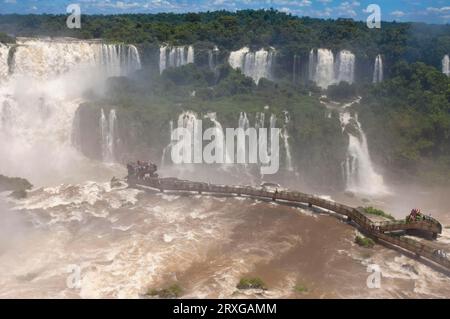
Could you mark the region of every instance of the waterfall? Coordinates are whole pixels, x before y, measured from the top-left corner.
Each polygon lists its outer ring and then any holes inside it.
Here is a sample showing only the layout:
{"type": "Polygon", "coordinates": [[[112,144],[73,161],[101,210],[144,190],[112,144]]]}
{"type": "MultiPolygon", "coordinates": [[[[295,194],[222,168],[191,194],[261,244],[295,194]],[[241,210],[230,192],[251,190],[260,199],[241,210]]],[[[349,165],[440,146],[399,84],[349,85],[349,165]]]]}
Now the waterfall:
{"type": "Polygon", "coordinates": [[[116,124],[117,118],[116,113],[114,109],[110,110],[109,115],[107,120],[103,108],[101,110],[100,123],[101,135],[102,157],[103,161],[111,163],[115,161],[115,155],[116,133],[116,124]]]}
{"type": "Polygon", "coordinates": [[[373,76],[373,83],[379,83],[383,81],[383,64],[382,57],[379,53],[376,58],[375,60],[373,76]]]}
{"type": "Polygon", "coordinates": [[[9,45],[5,45],[1,43],[0,44],[0,82],[8,77],[9,71],[8,61],[9,53],[10,48],[9,45]]]}
{"type": "Polygon", "coordinates": [[[169,132],[170,142],[163,150],[163,152],[161,160],[161,168],[163,168],[165,167],[166,159],[165,160],[167,152],[170,150],[173,145],[173,143],[171,139],[171,135],[174,129],[173,125],[173,121],[171,119],[169,122],[169,132]]]}
{"type": "MultiPolygon", "coordinates": [[[[250,125],[246,112],[240,112],[239,122],[238,123],[238,127],[244,131],[245,132],[250,126],[250,125]]],[[[247,154],[246,161],[247,164],[248,155],[246,151],[247,141],[247,137],[244,145],[240,144],[237,146],[241,149],[237,150],[242,154],[247,154]]]]}
{"type": "Polygon", "coordinates": [[[210,112],[212,113],[208,113],[206,117],[210,119],[213,123],[215,128],[215,137],[218,143],[216,145],[216,149],[219,154],[224,154],[224,158],[222,159],[223,163],[232,163],[233,161],[229,154],[227,149],[226,148],[226,141],[224,132],[223,128],[221,124],[217,119],[216,113],[214,112],[210,112]]]}
{"type": "Polygon", "coordinates": [[[272,73],[272,69],[273,61],[275,56],[275,52],[273,49],[269,50],[261,49],[255,52],[251,52],[247,46],[239,50],[231,52],[228,61],[231,67],[235,69],[240,69],[243,74],[247,76],[252,78],[257,84],[261,78],[265,78],[271,80],[273,79],[272,73]]]}
{"type": "Polygon", "coordinates": [[[100,63],[104,68],[109,76],[123,76],[128,75],[137,70],[141,68],[141,63],[137,48],[132,45],[110,44],[102,44],[99,49],[100,63]]]}
{"type": "Polygon", "coordinates": [[[340,119],[343,131],[349,136],[349,142],[347,152],[347,157],[343,165],[343,169],[347,190],[356,193],[371,195],[378,195],[388,193],[387,189],[384,183],[383,176],[377,173],[374,168],[369,152],[367,140],[366,136],[358,119],[358,114],[353,115],[348,111],[344,109],[340,114],[340,119]]]}
{"type": "Polygon", "coordinates": [[[284,146],[286,154],[286,169],[289,171],[294,171],[294,169],[292,163],[292,159],[291,150],[289,142],[289,138],[290,138],[288,130],[288,124],[290,120],[288,111],[284,111],[284,124],[283,129],[281,134],[283,139],[284,146]]]}
{"type": "MultiPolygon", "coordinates": [[[[83,99],[83,93],[87,90],[101,89],[106,82],[107,77],[113,75],[128,75],[142,66],[138,52],[135,46],[117,44],[111,45],[91,40],[87,41],[62,38],[50,40],[19,38],[14,46],[0,45],[0,111],[2,120],[0,134],[2,145],[0,152],[0,165],[5,173],[29,178],[37,183],[59,181],[69,171],[78,172],[70,175],[74,177],[90,174],[87,160],[77,151],[81,144],[81,128],[76,112],[83,99]],[[32,157],[34,162],[29,165],[21,164],[32,157]]],[[[115,126],[113,113],[111,117],[111,126],[115,126]]]]}
{"type": "Polygon", "coordinates": [[[309,55],[309,62],[308,66],[309,80],[311,81],[315,81],[316,70],[317,64],[317,53],[316,55],[314,49],[311,49],[309,55]]]}
{"type": "MultiPolygon", "coordinates": [[[[177,127],[182,128],[188,129],[192,137],[190,150],[191,152],[191,159],[194,164],[195,161],[196,143],[202,142],[196,139],[201,138],[202,134],[200,122],[196,113],[191,111],[186,111],[181,113],[178,117],[177,123],[177,127]]],[[[172,142],[172,136],[171,139],[171,144],[169,144],[169,150],[173,146],[172,142]]],[[[171,134],[173,130],[173,124],[170,124],[171,134]]],[[[184,165],[180,165],[183,167],[184,169],[184,165]]]]}
{"type": "Polygon", "coordinates": [[[292,80],[294,84],[297,83],[298,71],[299,61],[300,61],[299,57],[295,54],[294,53],[293,59],[292,76],[292,80]]]}
{"type": "Polygon", "coordinates": [[[160,51],[159,68],[161,74],[166,68],[173,67],[177,67],[191,63],[194,63],[194,48],[191,44],[191,46],[172,46],[174,47],[164,46],[160,47],[160,51]]]}
{"type": "Polygon", "coordinates": [[[337,65],[336,70],[336,77],[337,75],[336,82],[338,83],[342,81],[349,82],[347,83],[352,84],[354,81],[354,75],[355,59],[355,55],[349,51],[347,50],[343,50],[339,52],[336,63],[337,65]]]}
{"type": "Polygon", "coordinates": [[[215,47],[211,50],[208,50],[208,64],[211,71],[216,71],[217,63],[217,61],[219,50],[217,46],[213,46],[215,47]]]}
{"type": "Polygon", "coordinates": [[[245,112],[241,112],[240,115],[239,119],[239,123],[238,124],[240,129],[247,130],[249,127],[249,121],[245,112]]]}
{"type": "Polygon", "coordinates": [[[79,151],[83,150],[82,149],[82,144],[81,129],[82,131],[81,122],[80,109],[77,109],[75,113],[72,127],[71,140],[71,145],[79,151]]]}
{"type": "Polygon", "coordinates": [[[448,76],[450,76],[450,60],[449,55],[445,55],[442,61],[442,72],[448,76]]]}
{"type": "Polygon", "coordinates": [[[318,49],[317,53],[314,57],[310,62],[313,76],[311,79],[320,87],[326,89],[327,87],[335,82],[334,61],[334,56],[331,50],[325,49],[318,49]]]}
{"type": "Polygon", "coordinates": [[[194,49],[192,45],[191,44],[188,48],[187,57],[187,63],[194,63],[194,49]]]}
{"type": "Polygon", "coordinates": [[[324,49],[320,48],[320,49],[310,51],[309,60],[309,76],[310,80],[315,82],[320,88],[325,89],[330,85],[344,81],[350,83],[350,84],[354,82],[355,63],[355,55],[351,52],[347,50],[341,50],[338,54],[336,60],[335,59],[332,51],[328,49],[324,49]]]}
{"type": "Polygon", "coordinates": [[[131,45],[113,44],[107,44],[97,41],[84,41],[64,39],[58,41],[30,39],[19,39],[15,49],[10,68],[14,74],[19,74],[27,76],[31,75],[39,78],[60,75],[76,69],[90,70],[94,67],[100,72],[108,76],[126,76],[141,68],[140,56],[136,47],[131,45]]]}
{"type": "Polygon", "coordinates": [[[166,46],[163,46],[161,47],[160,48],[159,68],[161,74],[166,68],[167,66],[166,59],[167,61],[167,48],[166,46]]]}
{"type": "Polygon", "coordinates": [[[263,112],[257,112],[255,118],[255,128],[257,129],[266,127],[265,126],[265,113],[263,112]]]}

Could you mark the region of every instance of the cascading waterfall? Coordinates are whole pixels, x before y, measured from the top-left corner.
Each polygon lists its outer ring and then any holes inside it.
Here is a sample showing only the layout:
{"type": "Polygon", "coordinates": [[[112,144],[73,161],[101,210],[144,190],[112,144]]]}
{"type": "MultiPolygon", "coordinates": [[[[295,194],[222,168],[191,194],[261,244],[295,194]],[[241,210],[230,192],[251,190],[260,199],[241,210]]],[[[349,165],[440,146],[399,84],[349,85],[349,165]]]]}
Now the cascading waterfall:
{"type": "Polygon", "coordinates": [[[290,138],[288,130],[288,124],[290,120],[288,111],[284,111],[284,124],[282,132],[282,136],[285,150],[286,154],[286,169],[289,171],[294,171],[294,169],[292,163],[292,157],[291,148],[289,142],[289,138],[290,138]]]}
{"type": "Polygon", "coordinates": [[[215,137],[217,142],[216,147],[217,152],[220,154],[224,154],[224,160],[223,158],[224,163],[230,163],[232,162],[232,158],[229,154],[227,149],[226,148],[226,141],[224,132],[223,128],[221,124],[217,119],[216,113],[215,112],[211,112],[206,115],[206,117],[210,119],[213,122],[215,130],[215,137]]]}
{"type": "Polygon", "coordinates": [[[228,60],[231,67],[235,69],[240,69],[242,73],[251,78],[258,84],[261,78],[265,78],[270,80],[273,79],[272,72],[272,68],[273,62],[275,55],[275,51],[272,49],[269,50],[261,49],[255,52],[251,52],[247,46],[239,50],[231,52],[228,60]]]}
{"type": "Polygon", "coordinates": [[[137,70],[141,69],[141,63],[137,48],[133,45],[111,44],[101,44],[100,63],[105,69],[108,76],[125,76],[130,74],[137,70]]]}
{"type": "MultiPolygon", "coordinates": [[[[250,125],[246,112],[241,112],[240,115],[238,125],[239,128],[245,131],[250,127],[250,125]]],[[[247,140],[245,144],[246,145],[238,145],[242,149],[238,150],[243,154],[246,154],[246,150],[247,140]]]]}
{"type": "Polygon", "coordinates": [[[115,155],[116,133],[116,124],[117,118],[116,113],[114,109],[110,110],[108,117],[104,116],[106,115],[102,107],[101,112],[100,120],[101,136],[102,157],[104,162],[111,163],[115,161],[115,155]]]}
{"type": "Polygon", "coordinates": [[[448,76],[450,76],[450,60],[449,55],[445,55],[442,61],[442,72],[448,76]]]}
{"type": "MultiPolygon", "coordinates": [[[[0,166],[5,173],[15,176],[22,176],[30,179],[37,184],[58,181],[69,171],[76,169],[78,178],[82,178],[83,174],[93,175],[88,166],[92,165],[77,150],[80,146],[80,128],[76,118],[76,110],[83,101],[82,97],[84,92],[89,89],[101,91],[107,77],[113,75],[128,75],[141,67],[139,54],[135,46],[123,45],[110,45],[97,41],[87,41],[62,38],[50,40],[19,38],[14,46],[0,46],[1,55],[0,60],[1,79],[0,94],[0,111],[2,120],[0,134],[2,145],[0,152],[0,166]],[[29,165],[22,164],[32,158],[33,162],[29,165]]],[[[112,121],[114,112],[110,117],[112,121]]]]}
{"type": "Polygon", "coordinates": [[[336,62],[337,66],[336,67],[336,77],[337,75],[336,82],[338,83],[342,81],[352,84],[354,80],[355,55],[347,50],[343,50],[338,53],[336,62]]]}
{"type": "Polygon", "coordinates": [[[193,46],[172,46],[174,47],[166,46],[162,46],[160,49],[160,53],[159,68],[161,74],[166,68],[173,67],[177,67],[191,63],[194,63],[194,50],[193,46]]]}
{"type": "Polygon", "coordinates": [[[309,60],[309,76],[310,80],[315,82],[318,86],[324,89],[333,84],[343,81],[350,83],[350,84],[354,82],[355,63],[355,55],[351,52],[347,50],[343,50],[338,53],[336,60],[335,59],[332,50],[320,48],[319,49],[310,51],[309,60]]]}
{"type": "Polygon", "coordinates": [[[297,83],[297,75],[298,71],[299,57],[295,54],[294,53],[293,60],[292,77],[292,79],[293,83],[297,83]]]}
{"type": "Polygon", "coordinates": [[[132,45],[112,44],[105,44],[98,41],[84,41],[61,39],[63,40],[55,40],[19,39],[17,47],[16,46],[10,67],[13,74],[20,74],[28,76],[32,75],[41,78],[45,78],[66,73],[74,69],[83,69],[91,71],[92,67],[97,68],[97,71],[108,76],[126,76],[141,68],[140,56],[136,47],[132,45]]]}
{"type": "MultiPolygon", "coordinates": [[[[163,152],[161,160],[161,168],[164,168],[166,164],[166,155],[169,150],[170,150],[173,145],[173,142],[171,141],[170,142],[163,150],[163,152]]],[[[173,121],[171,119],[169,122],[169,135],[170,137],[174,129],[173,125],[173,121]]],[[[171,138],[169,139],[171,140],[171,138]]]]}
{"type": "Polygon", "coordinates": [[[373,77],[373,83],[379,83],[383,81],[383,64],[382,57],[381,55],[377,55],[376,60],[375,58],[373,77]]]}
{"type": "Polygon", "coordinates": [[[248,120],[246,112],[241,112],[240,115],[239,119],[239,123],[238,124],[240,129],[247,130],[249,127],[249,120],[248,120]]]}
{"type": "Polygon", "coordinates": [[[0,44],[0,82],[3,80],[7,79],[9,72],[8,59],[10,47],[9,45],[5,45],[1,43],[0,44]]]}
{"type": "Polygon", "coordinates": [[[343,165],[343,169],[347,190],[356,193],[371,195],[379,195],[389,193],[384,183],[383,176],[377,173],[373,165],[370,155],[366,136],[358,119],[356,112],[353,116],[345,107],[340,114],[340,119],[343,131],[349,136],[349,143],[347,151],[347,157],[343,165]]]}
{"type": "MultiPolygon", "coordinates": [[[[320,87],[324,89],[335,82],[334,61],[334,56],[332,51],[327,49],[318,49],[316,54],[312,51],[314,57],[310,63],[311,79],[320,87]]],[[[311,53],[310,56],[311,59],[311,53]]]]}
{"type": "Polygon", "coordinates": [[[316,54],[314,49],[311,49],[309,55],[308,73],[309,77],[308,75],[310,81],[315,81],[316,70],[317,66],[317,57],[318,55],[316,54]]]}
{"type": "Polygon", "coordinates": [[[208,51],[208,64],[211,71],[216,71],[217,66],[217,62],[219,50],[217,46],[213,46],[215,47],[213,49],[208,51]]]}
{"type": "MultiPolygon", "coordinates": [[[[201,125],[199,125],[199,121],[198,117],[196,113],[191,111],[185,111],[180,114],[177,121],[177,128],[183,128],[188,129],[192,137],[191,142],[191,148],[190,146],[191,154],[191,159],[194,163],[195,155],[195,143],[197,143],[196,137],[201,137],[202,135],[201,129],[201,125]]],[[[173,146],[172,141],[172,135],[171,138],[171,144],[169,144],[169,150],[173,146]]],[[[185,165],[178,165],[184,170],[185,165]]],[[[173,127],[170,128],[173,130],[173,127]]]]}
{"type": "MultiPolygon", "coordinates": [[[[272,113],[269,120],[269,129],[276,128],[276,125],[277,119],[276,115],[272,113]]],[[[268,147],[268,153],[270,153],[271,149],[271,140],[269,140],[268,147]]]]}
{"type": "Polygon", "coordinates": [[[257,112],[255,118],[255,128],[257,129],[266,127],[265,126],[265,113],[263,112],[257,112]]]}

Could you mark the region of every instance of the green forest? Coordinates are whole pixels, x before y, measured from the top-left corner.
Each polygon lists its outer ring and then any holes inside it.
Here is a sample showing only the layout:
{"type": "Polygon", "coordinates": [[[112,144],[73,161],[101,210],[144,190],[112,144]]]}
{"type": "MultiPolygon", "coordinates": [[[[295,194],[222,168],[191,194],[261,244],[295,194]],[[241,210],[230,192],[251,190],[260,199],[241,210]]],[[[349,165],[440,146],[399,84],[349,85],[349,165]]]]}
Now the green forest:
{"type": "Polygon", "coordinates": [[[326,20],[292,16],[273,10],[245,10],[236,12],[225,11],[179,14],[134,14],[107,16],[95,15],[82,15],[82,28],[72,30],[65,27],[66,15],[0,15],[0,41],[13,43],[16,36],[65,36],[87,39],[103,38],[106,42],[135,44],[141,53],[144,67],[133,79],[120,78],[111,79],[108,97],[92,96],[90,106],[118,106],[122,116],[140,124],[134,136],[138,142],[141,135],[151,137],[147,144],[158,145],[157,155],[168,140],[167,120],[176,120],[176,114],[188,109],[200,112],[216,111],[225,126],[235,126],[241,111],[252,114],[263,111],[264,106],[270,106],[270,111],[281,117],[284,109],[290,113],[292,120],[289,125],[296,161],[299,167],[309,167],[316,181],[327,174],[341,175],[340,163],[344,160],[346,138],[342,135],[337,113],[327,117],[325,109],[318,100],[323,93],[336,100],[346,101],[357,96],[362,96],[361,104],[355,106],[368,137],[372,157],[378,164],[399,177],[435,183],[448,183],[450,179],[450,78],[441,73],[441,61],[444,55],[450,53],[450,25],[430,25],[418,23],[383,22],[381,29],[368,29],[364,23],[348,19],[326,20]],[[306,62],[310,49],[322,47],[334,50],[347,49],[355,53],[357,60],[356,76],[362,80],[351,85],[342,82],[323,92],[310,81],[292,81],[292,62],[295,54],[306,62]],[[258,85],[238,71],[231,69],[226,62],[226,53],[244,46],[254,48],[275,47],[277,52],[275,81],[261,80],[258,85]],[[160,75],[157,69],[159,46],[163,43],[177,45],[192,44],[196,49],[196,64],[167,69],[160,75]],[[385,80],[378,84],[371,84],[371,74],[360,70],[371,64],[378,53],[383,55],[385,66],[385,80]],[[222,56],[214,73],[207,67],[205,51],[218,45],[222,56]]]}

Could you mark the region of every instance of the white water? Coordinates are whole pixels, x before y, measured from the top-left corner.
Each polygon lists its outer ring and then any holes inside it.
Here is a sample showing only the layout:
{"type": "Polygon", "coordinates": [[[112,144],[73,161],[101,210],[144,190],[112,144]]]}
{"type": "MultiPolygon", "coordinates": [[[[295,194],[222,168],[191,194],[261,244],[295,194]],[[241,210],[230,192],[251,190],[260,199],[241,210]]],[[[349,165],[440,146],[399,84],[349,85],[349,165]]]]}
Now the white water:
{"type": "Polygon", "coordinates": [[[110,163],[115,162],[115,152],[116,138],[117,140],[116,133],[116,126],[117,118],[115,109],[110,110],[108,117],[106,117],[103,109],[101,109],[100,125],[101,131],[101,136],[102,158],[104,162],[110,163]]]}
{"type": "MultiPolygon", "coordinates": [[[[215,132],[216,152],[217,152],[224,155],[224,158],[222,159],[222,163],[230,163],[234,162],[233,159],[228,152],[228,151],[226,147],[226,140],[224,130],[221,124],[217,119],[216,113],[214,112],[212,113],[208,113],[206,117],[210,119],[214,124],[215,132]]],[[[225,168],[225,165],[221,165],[224,166],[225,168]]]]}
{"type": "Polygon", "coordinates": [[[173,145],[173,143],[171,139],[171,135],[174,128],[173,127],[173,122],[171,119],[169,122],[169,136],[170,142],[163,150],[162,158],[161,159],[161,168],[164,168],[166,164],[166,157],[167,153],[171,148],[173,145]]]}
{"type": "MultiPolygon", "coordinates": [[[[6,78],[4,78],[0,87],[0,138],[1,142],[0,159],[1,173],[14,176],[20,176],[31,179],[33,183],[52,182],[65,178],[72,180],[76,175],[79,180],[86,174],[92,177],[93,164],[77,152],[71,141],[75,112],[81,102],[83,94],[86,90],[95,90],[100,94],[107,77],[111,75],[127,75],[140,67],[140,59],[136,48],[132,46],[118,45],[107,45],[97,41],[81,41],[70,39],[40,40],[36,39],[18,39],[17,48],[12,52],[6,78]]],[[[2,62],[6,48],[2,46],[2,62]]]]}
{"type": "Polygon", "coordinates": [[[255,118],[255,128],[257,129],[266,127],[265,126],[265,113],[263,112],[257,112],[255,118]]]}
{"type": "Polygon", "coordinates": [[[8,57],[10,48],[9,45],[5,45],[1,43],[0,44],[0,84],[1,82],[1,81],[6,79],[8,75],[9,71],[8,62],[8,57]]]}
{"type": "Polygon", "coordinates": [[[300,61],[299,57],[295,54],[293,58],[292,76],[292,80],[294,84],[295,83],[297,82],[298,74],[298,68],[300,61]]]}
{"type": "Polygon", "coordinates": [[[251,52],[247,46],[239,50],[231,52],[228,60],[231,67],[235,69],[240,69],[242,73],[252,78],[257,84],[261,78],[265,78],[270,80],[273,79],[272,72],[272,67],[275,54],[275,50],[269,50],[261,49],[255,52],[251,52]]]}
{"type": "Polygon", "coordinates": [[[345,108],[350,105],[345,105],[340,114],[340,119],[343,131],[349,136],[349,143],[347,151],[347,157],[343,165],[343,169],[347,190],[355,193],[369,195],[380,195],[387,194],[388,190],[384,183],[384,180],[382,175],[376,172],[370,156],[367,140],[366,136],[358,119],[358,114],[353,114],[345,108]]]}
{"type": "Polygon", "coordinates": [[[290,120],[288,111],[284,111],[284,124],[282,132],[282,136],[286,155],[285,159],[286,161],[285,165],[287,170],[292,172],[294,170],[292,162],[292,156],[291,149],[289,141],[290,138],[288,130],[288,124],[290,120]]]}
{"type": "Polygon", "coordinates": [[[219,51],[219,50],[217,46],[216,45],[213,49],[208,51],[208,63],[210,70],[215,71],[217,66],[218,60],[217,62],[219,51]]]}
{"type": "Polygon", "coordinates": [[[310,51],[309,62],[309,74],[310,80],[314,81],[318,86],[324,89],[331,85],[344,81],[350,83],[350,84],[354,82],[355,61],[355,55],[351,52],[347,50],[343,50],[339,52],[335,60],[332,50],[320,48],[319,49],[310,51]]]}
{"type": "Polygon", "coordinates": [[[38,78],[48,78],[51,76],[60,75],[76,69],[83,69],[88,72],[92,67],[98,68],[100,72],[109,76],[126,76],[141,68],[141,61],[136,47],[132,45],[110,44],[106,44],[96,41],[82,41],[65,39],[55,40],[19,39],[17,47],[9,67],[13,74],[20,74],[28,76],[34,76],[38,78]]]}
{"type": "Polygon", "coordinates": [[[194,50],[193,46],[172,46],[174,47],[166,46],[162,46],[160,49],[160,55],[159,68],[161,74],[166,68],[173,67],[177,67],[191,63],[194,63],[194,50]]]}
{"type": "MultiPolygon", "coordinates": [[[[334,56],[332,51],[327,49],[318,49],[317,51],[316,58],[312,60],[312,66],[309,67],[312,72],[312,79],[318,86],[322,88],[326,88],[330,85],[334,83],[335,79],[334,66],[334,56]]],[[[312,52],[313,56],[314,54],[313,50],[312,52]]],[[[311,52],[310,57],[311,59],[311,52]]]]}
{"type": "Polygon", "coordinates": [[[373,83],[379,83],[383,81],[383,64],[382,57],[381,55],[377,55],[376,60],[375,58],[373,77],[373,83]]]}
{"type": "Polygon", "coordinates": [[[336,63],[337,63],[337,67],[336,68],[337,72],[336,74],[337,78],[336,79],[337,83],[338,83],[342,81],[352,84],[354,81],[355,56],[355,55],[349,51],[347,50],[343,50],[339,52],[336,63]]]}
{"type": "Polygon", "coordinates": [[[449,55],[445,55],[442,61],[442,72],[448,76],[450,76],[450,60],[449,55]]]}

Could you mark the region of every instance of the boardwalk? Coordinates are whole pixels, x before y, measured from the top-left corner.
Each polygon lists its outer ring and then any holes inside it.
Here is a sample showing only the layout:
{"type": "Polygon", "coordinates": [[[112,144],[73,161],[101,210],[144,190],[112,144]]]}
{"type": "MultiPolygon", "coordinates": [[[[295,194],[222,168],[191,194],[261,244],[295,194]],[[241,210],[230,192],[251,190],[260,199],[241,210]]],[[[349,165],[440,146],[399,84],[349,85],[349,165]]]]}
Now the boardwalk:
{"type": "Polygon", "coordinates": [[[425,243],[412,239],[403,237],[395,236],[392,232],[403,230],[417,230],[431,233],[433,238],[437,238],[437,234],[442,232],[442,225],[436,220],[432,218],[425,220],[414,222],[407,222],[404,220],[400,220],[384,222],[375,222],[370,219],[359,209],[338,203],[315,196],[295,191],[260,188],[245,186],[240,186],[218,185],[214,184],[181,180],[174,178],[152,178],[138,179],[134,177],[128,177],[127,180],[130,187],[138,187],[142,186],[156,189],[162,192],[166,190],[175,191],[191,192],[199,194],[205,193],[216,194],[230,194],[255,198],[262,198],[285,202],[306,204],[311,207],[314,206],[345,216],[364,233],[381,243],[387,243],[401,248],[414,254],[418,257],[423,257],[443,267],[447,270],[450,270],[450,259],[437,253],[438,248],[430,242],[425,243]]]}

